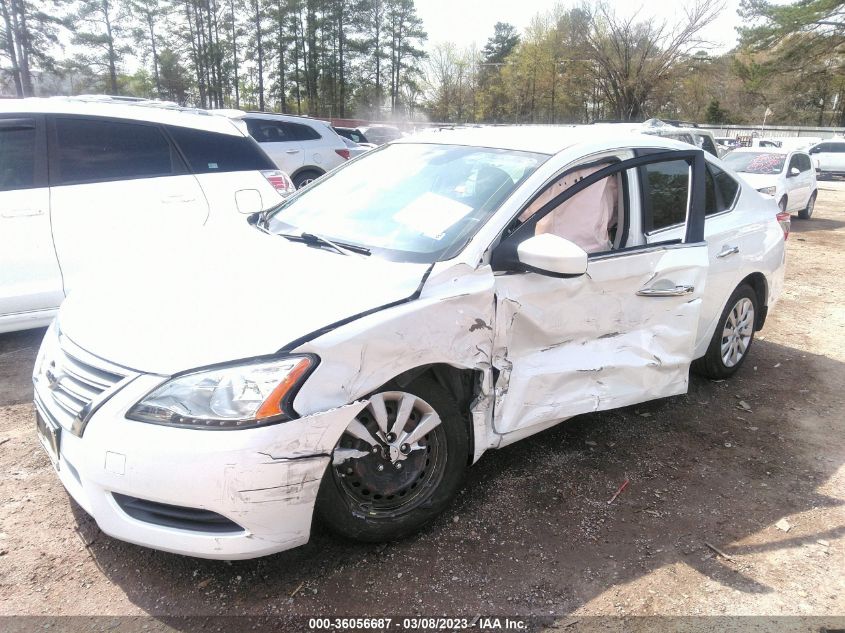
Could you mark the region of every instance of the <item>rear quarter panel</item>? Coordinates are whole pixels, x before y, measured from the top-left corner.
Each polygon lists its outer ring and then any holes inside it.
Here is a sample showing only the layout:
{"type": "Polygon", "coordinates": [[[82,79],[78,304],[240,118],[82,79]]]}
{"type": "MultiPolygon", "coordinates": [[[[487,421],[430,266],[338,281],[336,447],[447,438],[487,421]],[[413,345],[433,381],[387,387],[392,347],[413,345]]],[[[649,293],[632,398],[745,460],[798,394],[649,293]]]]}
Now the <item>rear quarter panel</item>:
{"type": "Polygon", "coordinates": [[[708,217],[705,224],[705,233],[710,259],[707,287],[702,307],[694,357],[704,356],[719,319],[733,290],[747,277],[755,273],[762,273],[767,281],[766,304],[770,309],[776,302],[782,290],[785,258],[785,245],[782,231],[776,217],[778,209],[774,199],[761,195],[744,182],[740,182],[741,188],[739,198],[732,210],[708,217]],[[738,246],[739,253],[725,257],[717,257],[722,250],[738,246]]]}
{"type": "Polygon", "coordinates": [[[263,210],[281,202],[283,198],[262,174],[257,171],[236,171],[229,172],[197,174],[196,177],[206,197],[209,208],[209,216],[206,226],[221,225],[246,224],[246,215],[239,212],[236,201],[236,193],[241,190],[252,189],[258,191],[261,197],[263,210]]]}

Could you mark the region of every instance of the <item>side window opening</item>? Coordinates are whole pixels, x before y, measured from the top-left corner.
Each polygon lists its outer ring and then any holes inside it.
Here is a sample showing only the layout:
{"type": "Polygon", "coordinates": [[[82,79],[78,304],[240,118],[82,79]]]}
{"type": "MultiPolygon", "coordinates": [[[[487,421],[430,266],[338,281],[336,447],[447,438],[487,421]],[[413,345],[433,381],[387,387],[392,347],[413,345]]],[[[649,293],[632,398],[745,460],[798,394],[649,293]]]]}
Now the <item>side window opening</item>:
{"type": "Polygon", "coordinates": [[[286,132],[284,127],[275,122],[249,118],[246,119],[248,131],[253,138],[260,143],[281,142],[288,142],[293,140],[286,132]]]}
{"type": "Polygon", "coordinates": [[[56,139],[55,161],[58,173],[52,176],[55,184],[67,184],[160,177],[173,175],[176,171],[170,144],[158,126],[106,120],[55,117],[56,139]]]}
{"type": "Polygon", "coordinates": [[[705,173],[705,216],[713,215],[731,209],[733,206],[739,190],[739,184],[729,175],[714,165],[707,163],[705,173]]]}
{"type": "Polygon", "coordinates": [[[240,135],[219,133],[176,126],[167,126],[168,131],[180,149],[192,171],[196,174],[277,169],[275,165],[260,148],[254,139],[240,135]]]}
{"type": "Polygon", "coordinates": [[[813,169],[812,163],[810,158],[807,154],[803,154],[799,157],[801,158],[801,162],[803,166],[801,171],[809,171],[813,169]]]}
{"type": "Polygon", "coordinates": [[[34,121],[29,124],[16,126],[0,127],[0,191],[7,191],[31,188],[35,186],[35,154],[36,132],[34,121]]]}
{"type": "Polygon", "coordinates": [[[682,159],[649,164],[639,168],[642,193],[643,232],[647,234],[656,231],[685,223],[690,190],[690,173],[688,163],[682,159]]]}
{"type": "Polygon", "coordinates": [[[321,137],[319,133],[309,126],[296,123],[284,122],[279,124],[281,126],[285,129],[285,134],[289,137],[288,140],[300,141],[313,140],[319,140],[321,137]]]}
{"type": "MultiPolygon", "coordinates": [[[[534,234],[551,233],[572,241],[589,254],[609,251],[620,247],[623,241],[624,211],[623,180],[620,174],[613,174],[591,185],[560,204],[537,222],[534,234]]],[[[551,200],[584,178],[612,164],[605,162],[569,171],[545,189],[519,216],[523,222],[531,217],[551,200]]]]}

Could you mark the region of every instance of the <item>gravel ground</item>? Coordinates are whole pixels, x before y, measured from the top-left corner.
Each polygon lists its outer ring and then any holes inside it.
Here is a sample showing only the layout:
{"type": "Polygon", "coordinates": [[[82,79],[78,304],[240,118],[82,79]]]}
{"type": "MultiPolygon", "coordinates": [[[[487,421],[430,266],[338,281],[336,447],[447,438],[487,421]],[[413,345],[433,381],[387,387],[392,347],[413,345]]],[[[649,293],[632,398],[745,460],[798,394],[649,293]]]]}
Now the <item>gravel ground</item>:
{"type": "Polygon", "coordinates": [[[172,615],[447,615],[473,618],[479,614],[546,615],[556,619],[553,629],[571,631],[574,620],[590,623],[590,616],[694,615],[845,616],[845,396],[845,304],[842,287],[845,265],[845,182],[823,182],[813,220],[793,219],[785,294],[756,341],[749,360],[733,379],[717,383],[693,376],[689,394],[622,410],[584,416],[502,450],[490,452],[471,470],[456,504],[427,531],[401,542],[379,546],[350,544],[316,529],[309,545],[263,559],[230,563],[199,560],[148,550],[111,539],[65,494],[35,437],[29,376],[42,330],[0,336],[0,615],[155,615],[163,623],[172,615]],[[607,501],[627,478],[631,483],[612,505],[607,501]]]}

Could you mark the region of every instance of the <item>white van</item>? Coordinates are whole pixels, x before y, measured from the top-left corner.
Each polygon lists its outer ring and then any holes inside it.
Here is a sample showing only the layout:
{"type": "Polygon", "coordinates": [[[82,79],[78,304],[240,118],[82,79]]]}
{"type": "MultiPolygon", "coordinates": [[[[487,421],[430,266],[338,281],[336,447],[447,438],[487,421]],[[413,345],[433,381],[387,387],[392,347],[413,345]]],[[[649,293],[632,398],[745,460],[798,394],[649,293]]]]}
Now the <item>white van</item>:
{"type": "Polygon", "coordinates": [[[48,325],[71,286],[88,270],[116,265],[116,255],[154,235],[229,222],[278,203],[294,188],[288,176],[279,170],[254,141],[232,121],[198,112],[96,100],[64,98],[0,100],[0,333],[48,325]]]}

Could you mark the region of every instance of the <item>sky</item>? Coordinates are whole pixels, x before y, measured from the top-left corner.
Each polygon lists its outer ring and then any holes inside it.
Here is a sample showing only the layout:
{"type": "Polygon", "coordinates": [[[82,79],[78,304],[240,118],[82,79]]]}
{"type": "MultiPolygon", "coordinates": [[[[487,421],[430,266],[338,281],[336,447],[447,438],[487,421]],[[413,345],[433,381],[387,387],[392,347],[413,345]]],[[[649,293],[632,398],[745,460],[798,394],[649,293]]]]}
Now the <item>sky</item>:
{"type": "MultiPolygon", "coordinates": [[[[492,34],[496,22],[509,22],[522,32],[535,14],[552,9],[556,0],[416,0],[417,11],[424,23],[429,37],[427,47],[450,40],[463,49],[475,43],[480,49],[492,34]]],[[[683,6],[690,4],[689,0],[606,0],[621,15],[628,15],[638,10],[643,17],[650,16],[668,20],[673,23],[683,17],[683,6]]],[[[724,0],[725,7],[718,17],[703,33],[703,37],[714,45],[712,52],[723,52],[733,47],[737,40],[735,28],[741,22],[736,12],[740,0],[724,0]]],[[[577,6],[577,0],[564,0],[561,4],[565,7],[577,6]]]]}

